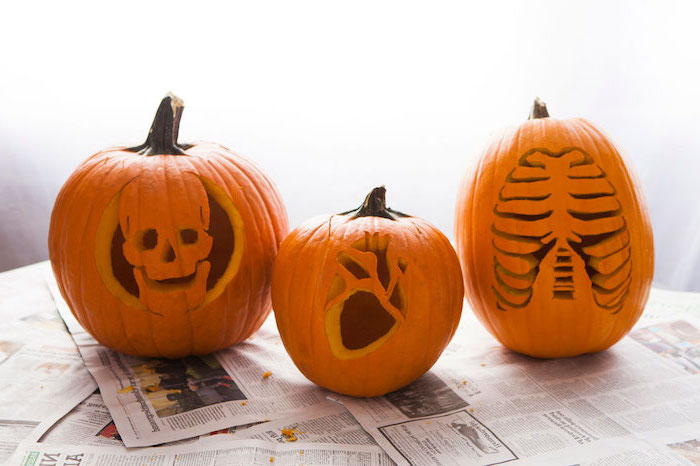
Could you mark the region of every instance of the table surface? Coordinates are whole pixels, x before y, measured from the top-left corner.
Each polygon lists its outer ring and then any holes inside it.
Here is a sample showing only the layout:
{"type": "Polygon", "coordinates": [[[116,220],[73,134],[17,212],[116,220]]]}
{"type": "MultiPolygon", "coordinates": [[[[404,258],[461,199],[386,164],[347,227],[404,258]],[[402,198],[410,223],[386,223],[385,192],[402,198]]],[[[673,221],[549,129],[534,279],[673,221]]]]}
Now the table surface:
{"type": "Polygon", "coordinates": [[[3,322],[48,309],[55,309],[52,297],[46,285],[46,277],[52,272],[48,260],[27,266],[0,273],[0,322],[3,322]]]}

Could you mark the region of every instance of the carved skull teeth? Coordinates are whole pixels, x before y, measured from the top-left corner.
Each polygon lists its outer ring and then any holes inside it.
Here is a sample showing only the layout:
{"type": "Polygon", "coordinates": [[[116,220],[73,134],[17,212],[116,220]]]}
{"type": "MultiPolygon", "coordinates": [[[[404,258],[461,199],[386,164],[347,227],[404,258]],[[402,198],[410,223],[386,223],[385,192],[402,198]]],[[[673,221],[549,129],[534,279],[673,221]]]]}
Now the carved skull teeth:
{"type": "Polygon", "coordinates": [[[494,290],[498,308],[502,310],[527,308],[535,289],[549,288],[553,300],[573,300],[576,293],[591,292],[597,306],[614,314],[620,311],[628,294],[631,280],[630,240],[626,222],[614,188],[604,172],[582,148],[570,147],[555,153],[543,148],[532,149],[521,156],[517,166],[507,176],[494,209],[495,220],[492,226],[494,254],[494,290]],[[551,284],[543,285],[538,283],[544,266],[551,267],[551,284]],[[590,283],[577,283],[574,278],[581,267],[590,283]]]}

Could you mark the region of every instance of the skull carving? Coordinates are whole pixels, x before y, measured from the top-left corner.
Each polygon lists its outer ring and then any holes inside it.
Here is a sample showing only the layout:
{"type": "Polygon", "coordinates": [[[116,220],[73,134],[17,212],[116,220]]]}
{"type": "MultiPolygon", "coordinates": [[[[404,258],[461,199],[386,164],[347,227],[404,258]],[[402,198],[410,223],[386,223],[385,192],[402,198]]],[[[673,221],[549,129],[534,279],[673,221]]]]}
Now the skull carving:
{"type": "Polygon", "coordinates": [[[167,171],[141,175],[133,180],[122,190],[119,208],[119,224],[124,237],[123,252],[125,258],[134,267],[133,273],[139,289],[139,301],[147,309],[158,314],[169,312],[195,310],[204,303],[206,296],[206,287],[211,265],[207,260],[213,241],[207,231],[209,227],[210,210],[206,191],[196,175],[189,173],[178,173],[179,180],[167,180],[167,190],[162,189],[162,177],[169,178],[167,171]]]}

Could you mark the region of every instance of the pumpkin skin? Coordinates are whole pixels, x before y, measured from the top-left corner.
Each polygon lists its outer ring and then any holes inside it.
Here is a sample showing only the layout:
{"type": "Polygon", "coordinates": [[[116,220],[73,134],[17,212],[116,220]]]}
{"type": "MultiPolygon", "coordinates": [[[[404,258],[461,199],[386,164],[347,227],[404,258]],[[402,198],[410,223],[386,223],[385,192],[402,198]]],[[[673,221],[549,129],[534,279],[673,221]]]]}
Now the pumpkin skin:
{"type": "Polygon", "coordinates": [[[623,337],[640,317],[649,295],[654,265],[653,237],[645,201],[638,182],[614,145],[596,126],[582,118],[558,120],[549,117],[545,105],[537,99],[530,120],[498,137],[483,153],[476,169],[466,176],[459,193],[456,211],[455,230],[457,250],[463,269],[467,299],[481,322],[503,345],[515,351],[540,358],[568,357],[607,349],[623,337]]]}
{"type": "Polygon", "coordinates": [[[360,397],[378,396],[405,386],[430,369],[451,339],[458,325],[463,302],[463,287],[458,259],[450,243],[440,231],[425,221],[388,209],[384,200],[385,190],[382,186],[370,193],[361,208],[342,214],[312,219],[292,231],[282,244],[274,266],[272,292],[273,307],[281,338],[290,356],[303,374],[318,385],[343,394],[360,397]]]}
{"type": "Polygon", "coordinates": [[[136,356],[177,358],[193,354],[206,354],[244,340],[261,326],[271,309],[270,292],[271,273],[275,254],[288,229],[286,212],[276,187],[250,160],[214,143],[177,144],[178,125],[183,108],[181,100],[169,94],[161,103],[146,143],[136,148],[117,147],[98,152],[79,166],[61,189],[53,209],[48,240],[51,264],[61,292],[78,321],[102,344],[115,350],[136,356]]]}

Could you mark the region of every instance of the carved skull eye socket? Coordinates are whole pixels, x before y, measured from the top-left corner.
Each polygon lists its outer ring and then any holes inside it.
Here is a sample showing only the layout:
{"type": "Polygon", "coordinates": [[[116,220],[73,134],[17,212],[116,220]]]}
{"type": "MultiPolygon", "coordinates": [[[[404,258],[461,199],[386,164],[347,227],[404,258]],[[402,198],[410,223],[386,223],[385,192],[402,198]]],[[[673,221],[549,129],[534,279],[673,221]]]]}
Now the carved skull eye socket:
{"type": "Polygon", "coordinates": [[[193,244],[197,242],[198,238],[198,233],[196,230],[190,229],[183,229],[180,233],[181,239],[183,244],[193,244]]]}
{"type": "Polygon", "coordinates": [[[158,240],[158,232],[154,229],[148,229],[143,233],[142,238],[142,245],[143,249],[148,250],[154,249],[156,247],[158,240]]]}

